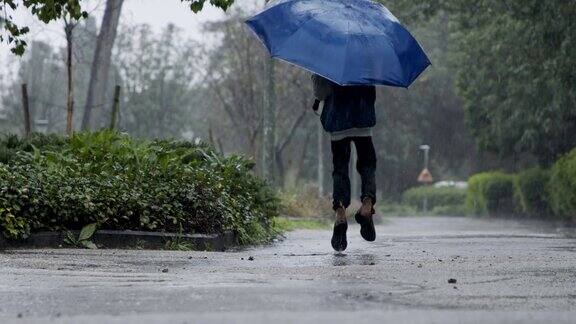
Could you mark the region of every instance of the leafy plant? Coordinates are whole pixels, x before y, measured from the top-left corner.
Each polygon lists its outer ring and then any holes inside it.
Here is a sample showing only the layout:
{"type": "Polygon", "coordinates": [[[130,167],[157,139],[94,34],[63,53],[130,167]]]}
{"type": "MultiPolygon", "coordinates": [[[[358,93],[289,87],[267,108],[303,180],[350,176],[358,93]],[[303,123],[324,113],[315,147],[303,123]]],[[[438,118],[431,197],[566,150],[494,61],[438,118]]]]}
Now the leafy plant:
{"type": "Polygon", "coordinates": [[[251,174],[253,162],[238,156],[225,157],[218,154],[208,145],[177,141],[156,141],[136,140],[128,136],[113,132],[105,131],[96,133],[80,133],[68,138],[47,139],[40,136],[35,145],[13,145],[14,139],[0,140],[0,146],[17,147],[13,158],[6,163],[0,163],[0,206],[9,212],[0,213],[1,230],[14,239],[23,238],[31,232],[46,230],[78,230],[96,222],[101,229],[116,230],[132,230],[191,233],[220,233],[226,231],[236,231],[240,243],[248,244],[265,241],[273,235],[271,219],[278,214],[279,202],[274,191],[263,181],[251,174]]]}
{"type": "Polygon", "coordinates": [[[91,240],[97,228],[97,223],[93,223],[85,226],[80,232],[78,237],[75,237],[74,234],[68,231],[66,234],[65,243],[73,246],[91,249],[97,249],[97,246],[91,240]]]}
{"type": "Polygon", "coordinates": [[[490,215],[511,214],[515,212],[513,195],[514,183],[514,176],[499,172],[486,172],[472,176],[468,182],[468,188],[466,198],[466,209],[470,214],[483,215],[490,215]]]}
{"type": "Polygon", "coordinates": [[[25,219],[16,216],[12,213],[10,209],[0,207],[0,226],[2,229],[2,234],[6,237],[10,239],[22,239],[26,238],[29,234],[30,228],[28,224],[25,219]]]}
{"type": "Polygon", "coordinates": [[[168,250],[185,251],[189,251],[194,250],[194,246],[192,243],[182,240],[183,231],[181,226],[177,236],[173,239],[169,240],[167,240],[165,244],[165,248],[168,250]]]}
{"type": "Polygon", "coordinates": [[[514,196],[517,207],[518,210],[527,215],[532,216],[537,216],[541,217],[550,215],[551,211],[549,203],[549,199],[548,188],[550,180],[550,171],[542,169],[537,167],[520,172],[515,178],[514,187],[514,196]]]}
{"type": "Polygon", "coordinates": [[[550,204],[554,214],[561,218],[575,220],[576,218],[576,148],[568,154],[557,161],[554,165],[551,171],[551,179],[547,186],[550,197],[550,204]]]}

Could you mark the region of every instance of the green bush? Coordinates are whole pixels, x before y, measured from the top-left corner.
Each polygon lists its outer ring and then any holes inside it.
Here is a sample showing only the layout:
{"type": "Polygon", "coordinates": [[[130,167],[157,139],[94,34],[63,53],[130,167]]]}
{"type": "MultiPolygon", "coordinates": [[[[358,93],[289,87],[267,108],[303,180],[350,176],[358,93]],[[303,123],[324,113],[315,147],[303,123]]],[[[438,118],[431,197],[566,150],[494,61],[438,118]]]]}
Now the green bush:
{"type": "Polygon", "coordinates": [[[550,179],[550,171],[539,168],[532,168],[519,173],[515,178],[514,187],[514,197],[518,212],[519,211],[530,216],[540,217],[547,216],[551,214],[549,203],[549,199],[547,190],[550,179]]]}
{"type": "Polygon", "coordinates": [[[403,195],[403,203],[417,209],[422,209],[424,198],[427,197],[428,203],[428,207],[430,210],[440,206],[459,206],[464,204],[466,197],[466,190],[450,187],[444,187],[440,188],[432,187],[417,187],[405,191],[403,195]]]}
{"type": "Polygon", "coordinates": [[[466,198],[466,211],[471,214],[482,215],[506,215],[513,214],[515,210],[514,205],[514,176],[498,172],[488,172],[475,175],[470,178],[468,182],[468,188],[466,198]]]}
{"type": "Polygon", "coordinates": [[[548,186],[548,190],[550,197],[550,203],[552,211],[556,216],[567,219],[576,220],[576,149],[575,149],[555,163],[551,171],[551,178],[548,186]]]}
{"type": "Polygon", "coordinates": [[[37,136],[26,142],[7,136],[0,145],[11,154],[0,165],[0,229],[6,237],[13,239],[25,238],[30,232],[45,230],[77,230],[91,223],[98,223],[99,229],[157,231],[195,233],[215,233],[230,230],[237,232],[241,244],[260,242],[273,235],[272,218],[278,214],[279,201],[270,187],[251,174],[252,162],[238,156],[224,157],[217,154],[208,146],[174,141],[141,141],[113,132],[76,134],[69,139],[37,136]]]}

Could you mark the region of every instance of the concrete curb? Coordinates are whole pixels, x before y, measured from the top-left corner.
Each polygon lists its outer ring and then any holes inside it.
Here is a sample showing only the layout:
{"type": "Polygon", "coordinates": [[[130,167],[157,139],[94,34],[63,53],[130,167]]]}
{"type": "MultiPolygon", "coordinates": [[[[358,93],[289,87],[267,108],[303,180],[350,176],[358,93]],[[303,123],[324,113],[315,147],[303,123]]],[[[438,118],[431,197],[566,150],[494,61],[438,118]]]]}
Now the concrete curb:
{"type": "MultiPolygon", "coordinates": [[[[226,232],[222,234],[185,234],[135,231],[122,231],[100,230],[93,235],[92,240],[99,248],[114,249],[128,249],[132,248],[147,249],[165,249],[168,241],[177,242],[190,246],[193,250],[210,251],[222,251],[236,245],[236,235],[232,232],[226,232]]],[[[0,250],[18,248],[57,248],[68,247],[64,242],[66,236],[66,232],[41,232],[32,234],[28,239],[21,241],[14,241],[6,240],[0,233],[0,250]]],[[[72,231],[76,237],[80,231],[72,231]]]]}

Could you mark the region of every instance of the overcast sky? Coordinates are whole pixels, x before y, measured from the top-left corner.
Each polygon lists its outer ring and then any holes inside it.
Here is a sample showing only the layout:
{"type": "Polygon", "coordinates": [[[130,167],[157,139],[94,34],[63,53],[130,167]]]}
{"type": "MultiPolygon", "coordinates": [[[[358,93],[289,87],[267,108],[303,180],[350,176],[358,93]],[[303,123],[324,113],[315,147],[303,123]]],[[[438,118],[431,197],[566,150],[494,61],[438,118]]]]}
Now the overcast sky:
{"type": "MultiPolygon", "coordinates": [[[[157,31],[171,22],[182,29],[188,37],[199,41],[205,41],[202,36],[201,27],[203,23],[222,19],[226,16],[222,10],[208,5],[201,13],[195,14],[183,3],[179,0],[126,0],[122,10],[121,24],[150,24],[157,31]]],[[[65,42],[61,20],[47,25],[43,24],[25,10],[20,10],[14,14],[14,18],[18,24],[30,26],[31,31],[26,38],[28,41],[36,39],[64,46],[65,42]]],[[[19,59],[10,54],[8,45],[0,42],[0,72],[11,71],[18,63],[19,59]]],[[[100,22],[104,10],[105,0],[85,0],[81,2],[86,10],[100,22]]],[[[252,3],[263,3],[263,0],[237,0],[238,4],[242,3],[243,8],[252,3]]]]}

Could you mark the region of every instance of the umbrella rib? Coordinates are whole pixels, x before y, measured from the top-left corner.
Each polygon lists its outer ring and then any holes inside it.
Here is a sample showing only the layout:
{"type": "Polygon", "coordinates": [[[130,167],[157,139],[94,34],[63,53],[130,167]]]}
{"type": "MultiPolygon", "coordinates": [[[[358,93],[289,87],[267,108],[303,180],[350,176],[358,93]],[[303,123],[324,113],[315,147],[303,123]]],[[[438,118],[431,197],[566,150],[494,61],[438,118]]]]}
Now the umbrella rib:
{"type": "Polygon", "coordinates": [[[341,77],[340,79],[343,80],[346,73],[347,65],[346,66],[347,60],[349,47],[350,37],[350,20],[348,20],[348,26],[345,36],[346,34],[346,44],[344,54],[344,58],[343,63],[344,61],[341,77]]]}

